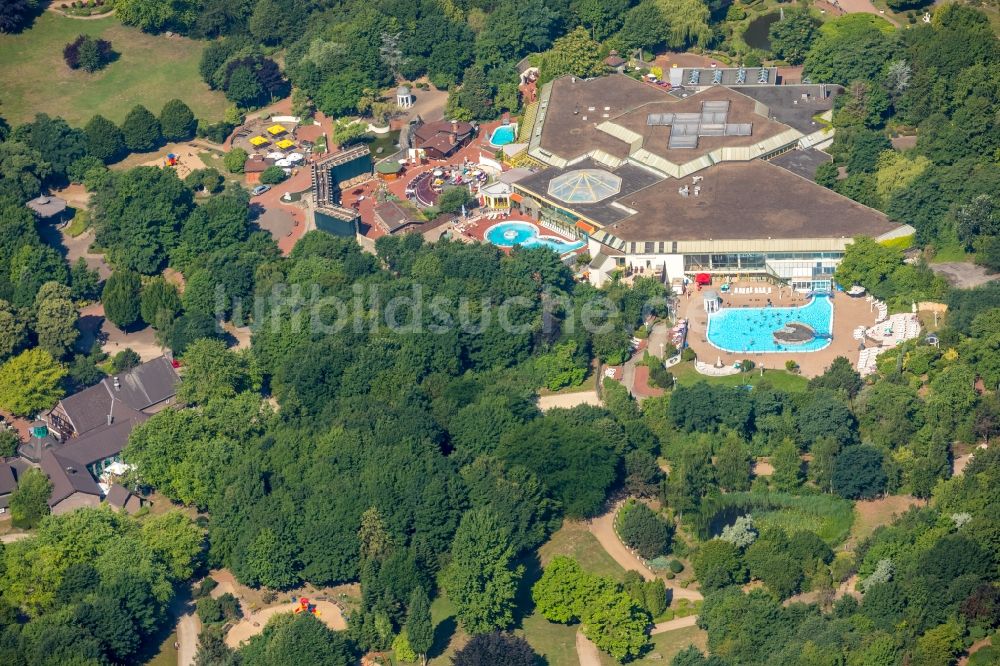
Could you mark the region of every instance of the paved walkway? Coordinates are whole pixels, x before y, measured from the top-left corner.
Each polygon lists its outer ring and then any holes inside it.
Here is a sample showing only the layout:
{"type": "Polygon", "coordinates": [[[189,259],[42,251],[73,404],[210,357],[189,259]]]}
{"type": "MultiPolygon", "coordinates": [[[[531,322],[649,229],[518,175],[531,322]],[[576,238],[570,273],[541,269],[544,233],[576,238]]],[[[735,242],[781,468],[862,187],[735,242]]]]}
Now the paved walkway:
{"type": "MultiPolygon", "coordinates": [[[[614,529],[614,517],[622,503],[619,502],[603,515],[593,519],[589,522],[589,529],[612,558],[625,569],[638,571],[645,580],[652,580],[657,578],[656,574],[650,569],[621,542],[614,529]]],[[[687,599],[691,601],[703,600],[703,596],[700,592],[674,585],[671,581],[664,581],[667,589],[671,591],[673,599],[687,599]]]]}

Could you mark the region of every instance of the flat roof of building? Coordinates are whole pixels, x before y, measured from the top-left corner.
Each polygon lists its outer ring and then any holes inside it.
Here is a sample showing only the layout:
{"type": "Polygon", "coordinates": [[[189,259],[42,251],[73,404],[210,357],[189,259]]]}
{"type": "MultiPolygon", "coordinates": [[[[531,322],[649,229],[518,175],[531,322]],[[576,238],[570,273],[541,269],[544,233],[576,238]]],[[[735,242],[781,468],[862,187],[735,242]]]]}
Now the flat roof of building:
{"type": "Polygon", "coordinates": [[[882,213],[765,161],[755,160],[750,162],[719,164],[699,172],[701,179],[695,184],[692,178],[670,179],[637,192],[629,198],[628,205],[636,210],[636,214],[606,227],[606,231],[625,241],[669,240],[674,241],[705,240],[848,238],[859,235],[880,236],[899,228],[882,213]],[[688,196],[683,196],[678,190],[688,186],[688,196]],[[695,186],[700,188],[698,196],[693,195],[695,186]]]}
{"type": "Polygon", "coordinates": [[[835,98],[843,92],[843,88],[833,84],[798,84],[794,85],[733,87],[734,91],[746,95],[768,107],[771,118],[809,135],[822,126],[813,119],[815,115],[820,114],[833,108],[835,98]]]}
{"type": "Polygon", "coordinates": [[[759,143],[784,131],[787,127],[755,112],[756,102],[745,95],[724,87],[714,87],[679,100],[666,95],[661,95],[661,101],[647,104],[622,114],[610,121],[642,137],[642,148],[671,162],[684,163],[723,147],[742,147],[759,143]],[[648,125],[648,119],[651,114],[675,114],[688,113],[697,114],[702,111],[704,102],[729,102],[727,117],[724,122],[728,124],[748,124],[752,125],[750,134],[721,136],[699,135],[695,148],[669,148],[668,142],[675,127],[648,125]]]}
{"type": "Polygon", "coordinates": [[[568,76],[553,80],[540,140],[540,147],[570,161],[597,148],[623,160],[629,154],[629,144],[596,128],[597,124],[644,104],[665,100],[666,96],[662,90],[624,75],[614,74],[592,79],[584,79],[568,76]]]}
{"type": "Polygon", "coordinates": [[[828,154],[814,148],[800,150],[791,150],[770,160],[771,163],[788,170],[810,180],[815,180],[815,173],[821,164],[832,161],[832,157],[828,154]]]}

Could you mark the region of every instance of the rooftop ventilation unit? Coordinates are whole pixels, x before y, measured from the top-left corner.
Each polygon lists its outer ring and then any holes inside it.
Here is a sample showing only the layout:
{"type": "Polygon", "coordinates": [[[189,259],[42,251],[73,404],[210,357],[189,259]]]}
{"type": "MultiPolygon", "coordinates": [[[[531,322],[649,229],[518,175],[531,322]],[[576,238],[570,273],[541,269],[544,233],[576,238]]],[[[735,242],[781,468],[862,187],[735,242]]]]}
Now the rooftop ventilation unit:
{"type": "Polygon", "coordinates": [[[736,83],[738,85],[743,85],[746,81],[746,68],[740,67],[737,72],[736,83]]]}

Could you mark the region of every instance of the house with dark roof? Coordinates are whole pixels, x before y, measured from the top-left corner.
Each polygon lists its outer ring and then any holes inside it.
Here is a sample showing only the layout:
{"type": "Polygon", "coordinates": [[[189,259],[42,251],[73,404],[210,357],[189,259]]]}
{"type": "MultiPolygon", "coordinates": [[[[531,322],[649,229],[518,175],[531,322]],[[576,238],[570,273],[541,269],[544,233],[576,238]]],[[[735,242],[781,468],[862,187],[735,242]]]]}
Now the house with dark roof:
{"type": "Polygon", "coordinates": [[[131,515],[138,511],[142,506],[142,501],[140,497],[119,484],[115,483],[109,487],[106,497],[106,502],[112,507],[117,510],[122,510],[131,515]]]}
{"type": "Polygon", "coordinates": [[[60,440],[81,436],[101,427],[125,421],[135,421],[142,413],[150,414],[160,410],[173,402],[179,378],[170,360],[161,356],[117,376],[105,378],[98,384],[63,399],[42,417],[51,432],[60,440]]]}
{"type": "Polygon", "coordinates": [[[426,156],[432,159],[445,159],[465,145],[474,136],[475,128],[471,123],[460,121],[446,121],[424,122],[418,118],[411,130],[411,142],[414,148],[425,150],[426,156]]]}
{"type": "Polygon", "coordinates": [[[154,414],[174,402],[179,378],[170,360],[161,356],[117,376],[105,378],[98,384],[63,399],[38,422],[32,424],[31,437],[19,447],[18,453],[24,461],[41,467],[54,485],[49,505],[54,515],[84,506],[98,506],[105,493],[99,482],[108,466],[121,462],[121,454],[133,429],[154,414]]]}
{"type": "Polygon", "coordinates": [[[105,470],[114,463],[121,462],[121,452],[127,443],[129,435],[134,428],[149,418],[146,414],[137,411],[134,417],[95,428],[83,435],[56,446],[45,447],[41,452],[40,466],[53,484],[53,491],[48,503],[53,514],[59,514],[84,506],[98,506],[104,493],[98,482],[105,470]]]}
{"type": "Polygon", "coordinates": [[[608,69],[618,73],[624,73],[625,67],[627,63],[625,59],[621,58],[617,50],[612,49],[608,57],[603,60],[608,69]]]}

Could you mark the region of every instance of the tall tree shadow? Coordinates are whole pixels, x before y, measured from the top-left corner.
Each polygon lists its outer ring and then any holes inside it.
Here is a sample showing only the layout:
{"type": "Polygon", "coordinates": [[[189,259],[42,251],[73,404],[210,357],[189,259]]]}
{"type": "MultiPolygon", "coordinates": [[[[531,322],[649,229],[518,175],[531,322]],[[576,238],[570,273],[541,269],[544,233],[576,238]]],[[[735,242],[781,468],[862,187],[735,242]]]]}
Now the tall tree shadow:
{"type": "Polygon", "coordinates": [[[542,575],[542,567],[537,552],[532,552],[519,560],[518,564],[524,567],[524,573],[518,584],[515,596],[514,628],[523,629],[523,619],[533,614],[535,606],[531,593],[532,588],[542,575]]]}
{"type": "Polygon", "coordinates": [[[453,615],[445,618],[435,626],[434,631],[433,643],[427,654],[428,658],[434,658],[442,655],[449,645],[457,629],[457,623],[456,619],[453,615]]]}

